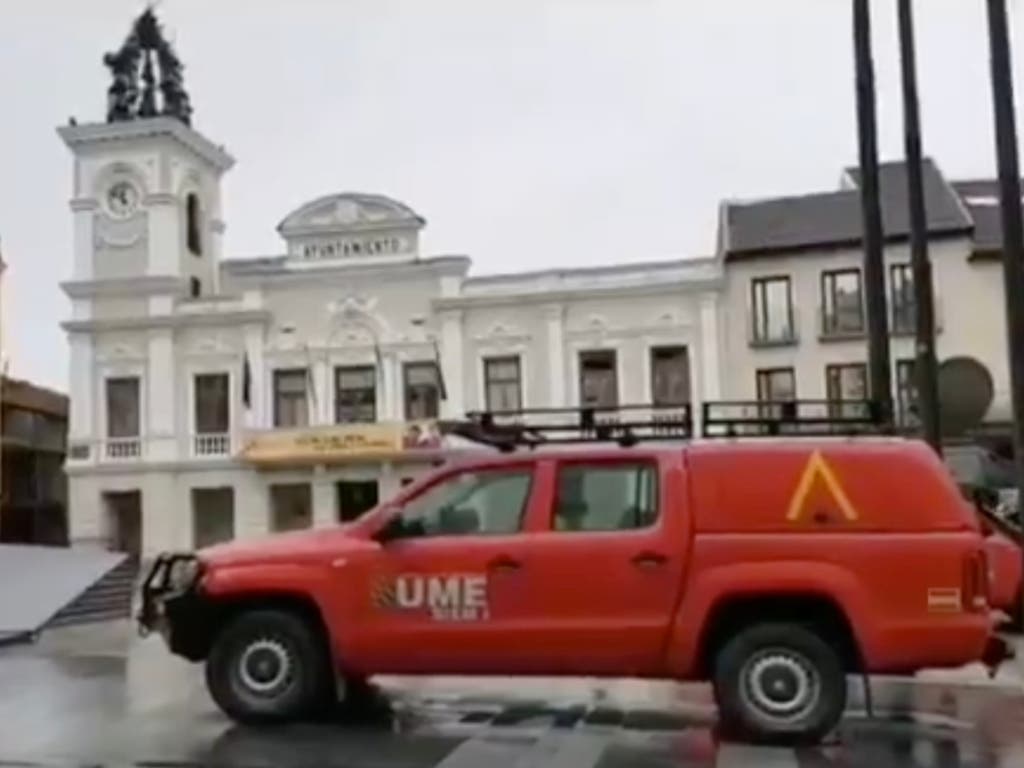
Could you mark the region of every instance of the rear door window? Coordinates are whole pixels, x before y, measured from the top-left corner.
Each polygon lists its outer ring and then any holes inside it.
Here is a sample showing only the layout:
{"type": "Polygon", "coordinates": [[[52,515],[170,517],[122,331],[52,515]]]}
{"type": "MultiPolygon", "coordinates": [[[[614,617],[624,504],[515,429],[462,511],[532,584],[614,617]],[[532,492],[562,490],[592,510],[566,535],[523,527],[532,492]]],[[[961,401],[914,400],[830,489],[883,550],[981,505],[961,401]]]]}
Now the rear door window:
{"type": "Polygon", "coordinates": [[[652,526],[658,518],[656,467],[652,464],[639,462],[587,464],[577,463],[563,464],[558,468],[556,494],[552,519],[552,529],[556,531],[606,531],[639,529],[652,526]]]}

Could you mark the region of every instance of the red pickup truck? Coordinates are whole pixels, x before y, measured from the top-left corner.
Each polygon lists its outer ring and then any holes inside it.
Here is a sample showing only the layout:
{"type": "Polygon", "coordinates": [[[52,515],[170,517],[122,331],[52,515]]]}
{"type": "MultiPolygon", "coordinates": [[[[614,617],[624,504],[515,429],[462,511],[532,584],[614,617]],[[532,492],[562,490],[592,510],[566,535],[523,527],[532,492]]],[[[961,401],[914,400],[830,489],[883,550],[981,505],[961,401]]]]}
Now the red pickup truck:
{"type": "Polygon", "coordinates": [[[489,454],[439,469],[352,524],[160,556],[142,587],[141,625],[162,632],[172,652],[205,664],[208,687],[219,707],[239,721],[262,722],[306,717],[381,673],[640,677],[712,681],[723,722],[756,738],[815,741],[833,728],[845,709],[848,674],[909,673],[927,667],[951,667],[982,659],[996,666],[1009,652],[995,636],[988,598],[988,567],[978,521],[939,459],[922,442],[869,438],[853,440],[786,439],[489,454]]]}

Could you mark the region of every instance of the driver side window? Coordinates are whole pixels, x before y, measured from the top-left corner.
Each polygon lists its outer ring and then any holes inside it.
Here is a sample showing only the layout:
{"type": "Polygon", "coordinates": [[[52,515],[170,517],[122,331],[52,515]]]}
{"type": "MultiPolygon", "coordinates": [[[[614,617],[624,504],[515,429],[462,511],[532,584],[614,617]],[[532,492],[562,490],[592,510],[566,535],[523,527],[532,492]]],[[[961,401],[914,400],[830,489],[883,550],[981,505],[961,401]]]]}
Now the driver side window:
{"type": "Polygon", "coordinates": [[[521,529],[530,490],[532,473],[529,469],[465,471],[449,477],[407,502],[399,514],[405,530],[412,536],[498,535],[515,533],[521,529]]]}

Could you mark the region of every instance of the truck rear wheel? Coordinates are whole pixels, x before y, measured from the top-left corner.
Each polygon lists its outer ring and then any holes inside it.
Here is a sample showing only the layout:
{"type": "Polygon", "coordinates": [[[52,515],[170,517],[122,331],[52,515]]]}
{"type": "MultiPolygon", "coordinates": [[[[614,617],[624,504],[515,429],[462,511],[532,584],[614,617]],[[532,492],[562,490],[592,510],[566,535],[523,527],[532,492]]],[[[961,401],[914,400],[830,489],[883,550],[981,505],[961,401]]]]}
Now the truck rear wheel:
{"type": "Polygon", "coordinates": [[[836,726],[845,710],[847,694],[846,678],[839,654],[815,632],[799,624],[765,623],[750,626],[741,630],[722,647],[715,658],[713,682],[722,725],[755,740],[782,742],[818,742],[836,726]]]}
{"type": "Polygon", "coordinates": [[[322,640],[308,623],[295,614],[280,610],[258,609],[242,613],[230,620],[216,638],[206,663],[206,684],[214,701],[228,716],[242,723],[284,722],[309,717],[328,702],[332,689],[333,678],[330,661],[322,640]]]}

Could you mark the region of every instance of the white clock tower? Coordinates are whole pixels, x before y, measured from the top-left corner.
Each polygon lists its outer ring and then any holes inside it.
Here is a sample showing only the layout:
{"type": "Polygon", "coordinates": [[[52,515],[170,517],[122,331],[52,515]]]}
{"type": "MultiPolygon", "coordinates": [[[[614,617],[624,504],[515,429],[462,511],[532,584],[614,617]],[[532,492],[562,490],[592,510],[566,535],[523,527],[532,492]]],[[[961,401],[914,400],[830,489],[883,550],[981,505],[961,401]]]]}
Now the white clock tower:
{"type": "Polygon", "coordinates": [[[222,232],[221,178],[234,162],[228,153],[192,128],[192,109],[184,85],[181,65],[150,8],[136,19],[121,49],[103,58],[112,75],[105,122],[80,124],[73,120],[57,131],[73,154],[72,210],[74,223],[72,278],[63,284],[72,304],[72,318],[65,323],[70,347],[69,393],[70,397],[68,468],[72,540],[109,537],[91,487],[90,469],[100,457],[111,459],[114,449],[152,461],[174,460],[177,450],[174,437],[181,405],[176,389],[175,320],[181,301],[218,293],[222,232]],[[112,379],[134,381],[134,407],[139,417],[110,428],[117,415],[107,384],[112,379]],[[140,437],[113,444],[110,438],[133,429],[140,437]]]}

